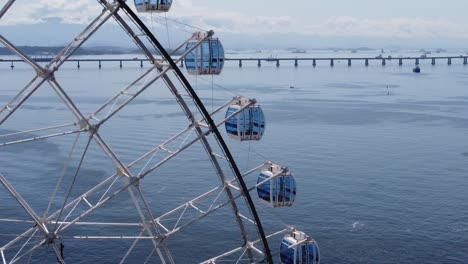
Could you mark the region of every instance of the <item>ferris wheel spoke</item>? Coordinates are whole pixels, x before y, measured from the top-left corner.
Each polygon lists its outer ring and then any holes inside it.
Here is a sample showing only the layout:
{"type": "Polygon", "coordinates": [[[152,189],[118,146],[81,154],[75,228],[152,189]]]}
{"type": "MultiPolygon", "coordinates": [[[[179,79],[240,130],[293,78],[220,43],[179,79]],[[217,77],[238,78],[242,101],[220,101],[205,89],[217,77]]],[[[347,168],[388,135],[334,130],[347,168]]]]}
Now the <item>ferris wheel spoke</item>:
{"type": "Polygon", "coordinates": [[[167,68],[164,70],[157,76],[148,81],[137,91],[129,96],[129,98],[128,98],[118,106],[117,105],[116,109],[108,113],[105,117],[105,118],[100,121],[96,126],[100,126],[106,122],[113,117],[116,113],[120,112],[123,108],[129,104],[137,97],[147,89],[171,69],[167,68]]]}
{"type": "MultiPolygon", "coordinates": [[[[114,12],[113,16],[116,21],[123,29],[127,34],[134,42],[138,48],[140,48],[144,55],[148,58],[151,63],[154,63],[155,59],[151,52],[148,49],[143,43],[138,36],[131,28],[126,21],[122,18],[118,12],[114,12]]],[[[97,0],[100,4],[106,8],[110,4],[105,0],[97,0]]]]}
{"type": "MultiPolygon", "coordinates": [[[[12,240],[8,242],[4,245],[0,247],[3,251],[7,250],[12,247],[17,243],[23,239],[27,237],[33,236],[30,234],[39,230],[39,227],[36,225],[32,227],[25,231],[21,234],[17,236],[12,240]]],[[[34,221],[30,221],[29,223],[35,223],[34,221]]],[[[10,219],[9,221],[11,221],[10,219]]]]}
{"type": "MultiPolygon", "coordinates": [[[[114,13],[114,17],[119,24],[124,30],[132,39],[135,43],[138,46],[151,62],[156,63],[155,58],[143,42],[139,37],[139,35],[146,36],[152,46],[155,50],[160,50],[153,42],[150,37],[141,27],[138,23],[137,24],[131,15],[126,8],[120,10],[123,10],[125,14],[136,28],[136,30],[132,29],[132,28],[118,13],[114,13]],[[138,30],[140,34],[136,33],[138,30]]],[[[187,55],[194,50],[203,43],[203,41],[209,38],[213,33],[211,30],[207,35],[192,47],[184,52],[180,57],[173,62],[178,63],[184,59],[187,55]]],[[[191,38],[185,41],[172,52],[174,53],[183,48],[189,42],[191,38]]],[[[103,0],[97,0],[104,6],[108,6],[107,1],[103,0]]],[[[161,62],[167,61],[163,56],[161,62]]]]}
{"type": "Polygon", "coordinates": [[[90,127],[89,123],[87,122],[86,121],[83,115],[79,110],[74,103],[63,89],[59,83],[53,78],[54,79],[49,79],[48,82],[59,97],[65,104],[72,113],[77,119],[80,126],[84,129],[89,129],[90,127]]]}
{"type": "MultiPolygon", "coordinates": [[[[29,235],[24,237],[24,238],[28,238],[26,240],[13,257],[11,257],[11,259],[15,259],[31,242],[30,241],[36,234],[39,230],[40,229],[35,229],[33,233],[29,235]]],[[[2,252],[4,248],[2,246],[2,252]]]]}
{"type": "Polygon", "coordinates": [[[47,80],[53,85],[55,81],[54,73],[69,57],[75,53],[78,48],[90,38],[118,9],[118,3],[106,17],[107,10],[103,10],[101,14],[94,20],[67,46],[43,68],[23,54],[4,38],[2,36],[0,39],[6,46],[11,48],[16,53],[24,60],[35,68],[38,73],[38,75],[34,77],[32,81],[0,111],[0,116],[6,110],[10,111],[0,120],[0,126],[12,114],[47,80]],[[13,107],[13,105],[22,95],[22,97],[13,107]],[[43,70],[46,69],[50,69],[52,66],[52,70],[43,70]]]}
{"type": "Polygon", "coordinates": [[[17,262],[27,255],[31,254],[46,243],[46,242],[45,238],[37,243],[30,249],[21,255],[13,259],[9,262],[7,263],[12,264],[13,264],[17,262]]]}
{"type": "MultiPolygon", "coordinates": [[[[263,240],[259,239],[258,239],[256,240],[251,241],[243,247],[239,247],[226,252],[222,254],[205,261],[201,262],[201,264],[212,264],[217,262],[218,261],[222,261],[224,258],[229,257],[241,251],[246,248],[250,248],[263,258],[265,258],[265,253],[256,246],[256,244],[258,244],[263,240]]],[[[280,230],[268,235],[266,235],[265,239],[270,239],[277,236],[282,235],[286,233],[291,232],[292,228],[286,228],[281,230],[280,230]]],[[[277,253],[272,253],[272,256],[275,256],[281,253],[279,252],[275,252],[277,253]]],[[[304,243],[305,242],[303,242],[296,245],[294,246],[297,246],[304,243]]],[[[264,263],[264,261],[258,261],[258,263],[264,263]]]]}
{"type": "MultiPolygon", "coordinates": [[[[141,240],[140,238],[135,238],[134,242],[131,245],[119,263],[122,264],[124,263],[133,250],[137,243],[141,240]]],[[[139,234],[139,237],[141,237],[144,233],[145,231],[144,227],[139,234]]]]}
{"type": "MultiPolygon", "coordinates": [[[[170,80],[167,74],[172,68],[170,67],[163,67],[156,62],[154,67],[158,70],[159,74],[149,80],[146,80],[144,84],[135,92],[131,94],[129,98],[128,98],[117,106],[115,110],[109,111],[104,118],[105,119],[100,120],[97,126],[101,126],[103,124],[124,108],[126,106],[158,80],[162,78],[167,84],[170,80]]],[[[115,96],[109,100],[106,104],[98,109],[91,117],[96,117],[97,112],[101,111],[112,103],[116,102],[120,95],[127,94],[129,90],[133,87],[153,70],[152,68],[139,77],[115,96]]],[[[186,56],[196,48],[204,42],[201,40],[195,45],[183,53],[175,62],[176,63],[180,62],[186,56]]],[[[139,43],[144,46],[144,44],[140,41],[136,41],[139,43]]],[[[134,38],[138,38],[136,36],[132,35],[134,38]]],[[[126,23],[123,20],[122,23],[126,23]]]]}
{"type": "Polygon", "coordinates": [[[141,81],[151,73],[154,71],[155,67],[152,67],[149,69],[128,85],[117,94],[106,102],[106,103],[96,110],[95,112],[90,115],[88,119],[95,119],[99,121],[101,120],[95,118],[104,110],[110,106],[110,110],[108,112],[105,116],[106,117],[108,116],[120,97],[124,95],[128,95],[129,94],[129,90],[133,88],[137,83],[141,81]]]}
{"type": "Polygon", "coordinates": [[[119,8],[119,4],[115,4],[117,5],[107,7],[109,9],[103,9],[103,11],[76,37],[60,52],[48,63],[46,67],[47,69],[52,68],[52,72],[58,70],[62,64],[80,48],[87,40],[99,30],[99,28],[105,24],[119,8]]]}
{"type": "Polygon", "coordinates": [[[54,233],[57,229],[58,221],[59,221],[62,214],[65,209],[66,205],[78,177],[84,160],[88,151],[90,144],[92,140],[92,136],[90,136],[88,140],[84,149],[77,167],[74,174],[71,182],[59,213],[56,219],[56,221],[53,229],[54,233]]]}
{"type": "Polygon", "coordinates": [[[49,82],[58,95],[77,118],[80,125],[83,129],[87,130],[90,134],[90,138],[94,139],[101,149],[114,164],[119,171],[123,175],[127,177],[131,177],[131,173],[123,163],[112,150],[108,144],[103,140],[98,131],[99,126],[92,126],[75,104],[59,84],[54,78],[53,80],[49,80],[49,82]]]}
{"type": "Polygon", "coordinates": [[[84,131],[83,129],[78,129],[80,130],[74,130],[57,133],[47,135],[31,137],[32,138],[27,138],[19,140],[11,141],[4,142],[0,143],[0,147],[2,147],[17,144],[41,140],[52,138],[74,134],[80,133],[84,131]]]}
{"type": "Polygon", "coordinates": [[[40,218],[24,199],[6,179],[3,175],[0,174],[0,181],[4,187],[14,198],[18,203],[30,216],[43,232],[47,234],[48,233],[48,229],[47,228],[41,220],[40,218]]]}
{"type": "MultiPolygon", "coordinates": [[[[224,207],[236,200],[243,197],[241,190],[232,184],[236,179],[225,181],[225,185],[214,188],[191,200],[168,212],[155,219],[157,223],[162,223],[166,220],[170,220],[177,216],[177,222],[171,230],[166,232],[165,236],[171,236],[184,229],[224,207]],[[221,193],[228,191],[228,186],[240,192],[227,201],[221,203],[217,203],[221,193]],[[200,214],[194,216],[182,225],[180,223],[189,207],[190,207],[200,214]],[[214,193],[219,192],[206,209],[197,206],[197,203],[202,203],[205,199],[209,199],[211,195],[216,194],[214,193]]],[[[272,163],[270,162],[266,162],[246,172],[241,176],[245,177],[262,168],[272,163]]],[[[237,213],[238,217],[243,219],[254,225],[258,224],[248,217],[238,212],[237,213]]],[[[253,190],[269,181],[265,180],[248,189],[249,192],[253,190]]],[[[281,173],[276,173],[273,177],[278,177],[281,173]]]]}
{"type": "Polygon", "coordinates": [[[52,246],[56,255],[57,261],[57,262],[61,264],[65,264],[65,262],[63,256],[63,252],[62,252],[57,248],[56,244],[52,244],[52,246]]]}
{"type": "MultiPolygon", "coordinates": [[[[132,188],[128,188],[127,190],[128,190],[140,217],[142,221],[143,226],[145,230],[148,234],[149,236],[154,237],[153,232],[149,226],[148,227],[148,223],[151,223],[156,231],[158,236],[157,235],[158,238],[160,234],[159,229],[156,224],[152,215],[150,208],[148,207],[143,195],[139,189],[139,196],[146,208],[149,215],[150,218],[151,216],[151,221],[148,221],[143,212],[133,192],[132,188]]],[[[156,251],[162,262],[162,263],[166,263],[166,261],[164,256],[159,248],[159,243],[153,239],[151,241],[156,251]]],[[[163,248],[167,257],[172,264],[174,263],[171,255],[168,248],[166,247],[164,242],[162,242],[163,246],[163,248]]]]}
{"type": "MultiPolygon", "coordinates": [[[[214,152],[208,141],[206,137],[208,134],[205,132],[203,132],[200,126],[195,126],[195,130],[199,139],[203,146],[213,166],[220,181],[224,184],[226,179],[223,171],[215,155],[213,155],[214,152]]],[[[184,99],[178,91],[176,87],[167,75],[164,75],[163,78],[166,84],[176,98],[179,104],[189,120],[194,122],[194,116],[184,99]]],[[[231,190],[228,188],[225,189],[225,193],[228,198],[232,210],[240,231],[240,236],[241,238],[246,244],[247,240],[247,233],[242,220],[238,214],[238,207],[232,194],[231,190]]],[[[209,132],[219,133],[214,125],[209,114],[204,116],[214,127],[209,127],[209,132]]],[[[191,97],[200,112],[201,113],[208,112],[203,107],[197,104],[195,99],[198,95],[194,94],[195,98],[191,97]]],[[[248,256],[251,260],[253,259],[250,250],[248,250],[248,256]]],[[[156,169],[158,167],[152,167],[149,171],[156,169]]],[[[214,33],[211,31],[206,35],[211,35],[214,33]]],[[[189,88],[185,87],[186,91],[189,92],[189,88]]],[[[216,139],[219,143],[219,138],[215,136],[216,139]]],[[[179,74],[176,74],[177,78],[180,78],[179,74]]],[[[178,72],[178,67],[174,69],[178,72]]],[[[230,162],[233,162],[232,158],[230,162]]],[[[234,164],[230,164],[231,166],[234,164]]]]}
{"type": "MultiPolygon", "coordinates": [[[[176,97],[177,97],[178,101],[188,118],[193,121],[193,115],[169,78],[165,73],[169,70],[169,67],[165,69],[157,68],[169,88],[176,97]]],[[[199,137],[208,154],[212,163],[216,170],[218,175],[223,182],[224,180],[224,174],[220,168],[215,156],[212,154],[213,152],[206,139],[204,134],[199,127],[195,127],[199,137]]],[[[133,38],[135,43],[145,52],[147,50],[138,37],[122,19],[117,13],[114,17],[119,21],[119,23],[129,35],[133,38]]],[[[170,155],[141,175],[143,177],[150,173],[175,156],[175,155],[181,151],[177,151],[170,155]]],[[[188,50],[178,59],[181,60],[188,54],[204,42],[203,41],[212,36],[213,32],[211,31],[204,35],[204,37],[195,46],[188,50]]],[[[241,237],[244,241],[246,237],[246,232],[241,218],[236,214],[235,214],[241,233],[241,237]]],[[[124,10],[131,19],[131,21],[135,22],[128,8],[124,2],[120,2],[123,7],[125,7],[124,10]]],[[[235,213],[238,211],[234,199],[229,199],[231,202],[232,209],[235,213]]],[[[229,189],[225,191],[229,198],[233,198],[231,192],[229,189]]],[[[149,43],[156,44],[150,35],[146,35],[151,41],[149,43]]],[[[138,23],[138,27],[144,34],[145,32],[138,23]]],[[[170,61],[172,66],[179,61],[170,61]]],[[[251,257],[250,249],[249,251],[249,257],[251,257]]],[[[155,48],[159,49],[160,48],[156,45],[155,48]]],[[[108,118],[109,118],[114,114],[110,114],[108,118]]],[[[151,55],[146,55],[150,58],[151,58],[151,55]]],[[[175,75],[180,78],[179,74],[175,75]]],[[[120,110],[121,108],[116,109],[120,110]]]]}
{"type": "Polygon", "coordinates": [[[39,76],[35,76],[23,89],[0,110],[0,125],[2,125],[14,112],[18,110],[23,103],[45,82],[45,79],[39,78],[39,76]]]}
{"type": "Polygon", "coordinates": [[[47,207],[44,213],[44,217],[45,219],[48,215],[49,211],[55,198],[61,184],[64,176],[69,165],[72,159],[72,155],[74,152],[76,148],[80,135],[79,133],[75,138],[70,151],[66,160],[62,168],[62,170],[57,180],[57,182],[54,190],[49,200],[48,206],[47,207]]]}
{"type": "Polygon", "coordinates": [[[44,74],[44,69],[28,56],[22,52],[14,45],[1,35],[0,36],[0,42],[4,44],[7,48],[19,57],[26,63],[30,65],[38,74],[44,74]]]}
{"type": "Polygon", "coordinates": [[[7,4],[6,2],[5,4],[1,10],[0,11],[0,19],[2,18],[4,14],[8,11],[16,0],[8,0],[7,4]]]}

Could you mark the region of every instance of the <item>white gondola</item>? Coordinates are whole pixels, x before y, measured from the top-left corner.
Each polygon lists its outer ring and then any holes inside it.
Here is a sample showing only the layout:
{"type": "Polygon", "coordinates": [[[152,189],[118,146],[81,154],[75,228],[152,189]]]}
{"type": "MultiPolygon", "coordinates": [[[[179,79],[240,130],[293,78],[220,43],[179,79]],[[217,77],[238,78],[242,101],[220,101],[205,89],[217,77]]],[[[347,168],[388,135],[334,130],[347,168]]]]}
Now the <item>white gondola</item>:
{"type": "Polygon", "coordinates": [[[232,115],[232,117],[226,121],[225,126],[228,136],[237,140],[241,141],[256,140],[260,140],[265,130],[265,118],[263,112],[261,108],[258,104],[251,104],[250,100],[246,98],[240,98],[229,106],[226,112],[226,118],[232,115]],[[239,113],[233,116],[238,111],[240,111],[239,113]]]}
{"type": "Polygon", "coordinates": [[[172,3],[172,0],[134,0],[134,3],[136,8],[138,12],[156,12],[154,13],[168,12],[171,7],[172,3]]]}
{"type": "Polygon", "coordinates": [[[303,232],[295,230],[290,234],[287,234],[283,239],[280,248],[280,259],[282,264],[320,264],[320,255],[319,248],[317,242],[313,239],[309,237],[303,232]]]}
{"type": "Polygon", "coordinates": [[[275,164],[271,164],[270,167],[262,171],[259,176],[257,182],[257,189],[258,197],[263,201],[273,208],[278,207],[289,207],[293,205],[295,199],[296,193],[296,185],[295,180],[293,176],[288,169],[275,164]]]}
{"type": "MultiPolygon", "coordinates": [[[[224,64],[224,49],[219,39],[210,37],[205,40],[185,57],[186,68],[189,74],[194,75],[216,75],[220,74],[223,68],[224,64]]],[[[195,46],[199,41],[205,37],[205,34],[200,32],[200,33],[195,34],[193,38],[188,42],[186,46],[186,50],[188,50],[195,46]]]]}

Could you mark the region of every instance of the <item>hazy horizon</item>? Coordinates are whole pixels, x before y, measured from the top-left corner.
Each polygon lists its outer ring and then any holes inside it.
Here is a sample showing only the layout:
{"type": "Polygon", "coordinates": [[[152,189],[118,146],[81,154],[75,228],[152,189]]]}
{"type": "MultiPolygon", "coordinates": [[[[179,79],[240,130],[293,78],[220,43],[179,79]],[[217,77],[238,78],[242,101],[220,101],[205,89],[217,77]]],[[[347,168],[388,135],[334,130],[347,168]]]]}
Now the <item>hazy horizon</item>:
{"type": "MultiPolygon", "coordinates": [[[[468,49],[468,24],[465,18],[466,2],[462,0],[454,0],[444,6],[438,1],[424,1],[420,0],[409,2],[401,0],[386,1],[358,0],[352,2],[341,0],[323,2],[316,0],[298,0],[285,6],[281,1],[258,0],[254,2],[241,0],[234,3],[210,0],[174,0],[173,8],[166,14],[138,14],[158,38],[168,47],[174,46],[189,37],[191,33],[200,29],[213,29],[227,49],[282,49],[290,47],[305,49],[328,48],[353,48],[366,47],[378,49],[383,48],[412,49],[468,49]]],[[[65,45],[99,14],[102,7],[92,0],[78,0],[71,5],[66,0],[39,0],[34,3],[16,2],[0,23],[0,33],[16,45],[52,46],[65,45]]],[[[133,43],[114,21],[103,27],[89,42],[89,46],[103,46],[134,47],[133,43]]],[[[1,7],[7,0],[0,0],[1,7]]],[[[129,5],[133,6],[133,1],[128,1],[129,5]]]]}

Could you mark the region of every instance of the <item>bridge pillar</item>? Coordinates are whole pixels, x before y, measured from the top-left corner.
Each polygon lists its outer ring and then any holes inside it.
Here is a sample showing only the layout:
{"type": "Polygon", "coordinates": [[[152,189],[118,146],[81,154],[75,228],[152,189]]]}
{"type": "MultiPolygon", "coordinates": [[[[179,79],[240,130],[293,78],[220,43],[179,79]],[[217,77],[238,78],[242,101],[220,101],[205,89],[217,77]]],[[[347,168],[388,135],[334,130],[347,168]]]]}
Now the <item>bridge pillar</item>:
{"type": "Polygon", "coordinates": [[[313,65],[312,63],[313,67],[316,67],[316,61],[317,60],[313,59],[313,65]]]}
{"type": "Polygon", "coordinates": [[[352,64],[351,59],[348,59],[348,66],[350,67],[352,64]]]}
{"type": "Polygon", "coordinates": [[[466,57],[464,57],[463,61],[463,65],[467,65],[468,63],[468,58],[466,57]]]}
{"type": "Polygon", "coordinates": [[[260,67],[261,67],[261,60],[258,60],[258,62],[257,66],[260,67]]]}
{"type": "Polygon", "coordinates": [[[102,67],[100,59],[98,62],[98,68],[101,69],[102,67]]]}
{"type": "Polygon", "coordinates": [[[180,62],[180,67],[183,68],[184,66],[184,60],[183,58],[180,62]]]}
{"type": "Polygon", "coordinates": [[[79,70],[80,66],[80,61],[78,59],[77,63],[77,67],[79,70]]]}
{"type": "Polygon", "coordinates": [[[299,60],[295,59],[295,63],[294,66],[297,67],[298,67],[298,61],[299,60]]]}
{"type": "Polygon", "coordinates": [[[140,60],[140,68],[143,68],[143,60],[140,60]]]}
{"type": "Polygon", "coordinates": [[[121,69],[123,67],[122,60],[120,60],[120,65],[119,65],[121,69]]]}
{"type": "Polygon", "coordinates": [[[366,67],[369,66],[369,59],[365,59],[365,65],[366,67]]]}
{"type": "Polygon", "coordinates": [[[415,65],[419,65],[419,58],[416,58],[415,61],[415,65]]]}
{"type": "Polygon", "coordinates": [[[385,66],[386,64],[386,59],[382,59],[382,66],[385,66]]]}
{"type": "Polygon", "coordinates": [[[276,67],[279,67],[280,65],[280,63],[278,59],[276,62],[276,67]]]}
{"type": "Polygon", "coordinates": [[[13,70],[15,66],[14,65],[13,61],[12,60],[10,68],[13,70]]]}
{"type": "Polygon", "coordinates": [[[243,67],[242,66],[242,60],[239,60],[239,68],[243,67]]]}
{"type": "Polygon", "coordinates": [[[403,59],[400,58],[399,61],[399,66],[402,66],[403,64],[403,59]]]}
{"type": "Polygon", "coordinates": [[[436,64],[436,62],[435,58],[432,58],[432,60],[431,64],[434,65],[436,64]]]}
{"type": "Polygon", "coordinates": [[[330,61],[330,66],[333,67],[334,65],[334,61],[332,58],[330,61]]]}
{"type": "Polygon", "coordinates": [[[453,64],[451,62],[451,58],[448,58],[448,65],[449,65],[453,64]]]}

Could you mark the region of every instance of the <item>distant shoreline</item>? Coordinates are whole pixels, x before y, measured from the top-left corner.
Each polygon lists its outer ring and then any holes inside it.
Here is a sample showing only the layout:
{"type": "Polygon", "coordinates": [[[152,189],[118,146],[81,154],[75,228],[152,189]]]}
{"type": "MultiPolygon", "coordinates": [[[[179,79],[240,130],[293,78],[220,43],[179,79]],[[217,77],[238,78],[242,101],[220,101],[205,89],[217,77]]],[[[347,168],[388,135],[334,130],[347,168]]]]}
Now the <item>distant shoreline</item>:
{"type": "MultiPolygon", "coordinates": [[[[142,52],[138,49],[134,48],[110,47],[80,47],[73,55],[113,55],[134,54],[138,54],[142,52]]],[[[48,47],[40,46],[18,46],[17,48],[29,56],[46,57],[50,57],[54,56],[59,53],[64,49],[64,46],[52,46],[48,47]]],[[[15,55],[8,48],[4,47],[0,47],[0,56],[5,55],[15,55]]],[[[156,50],[154,54],[159,54],[156,50]]],[[[174,55],[179,55],[182,53],[177,53],[174,55]]]]}

